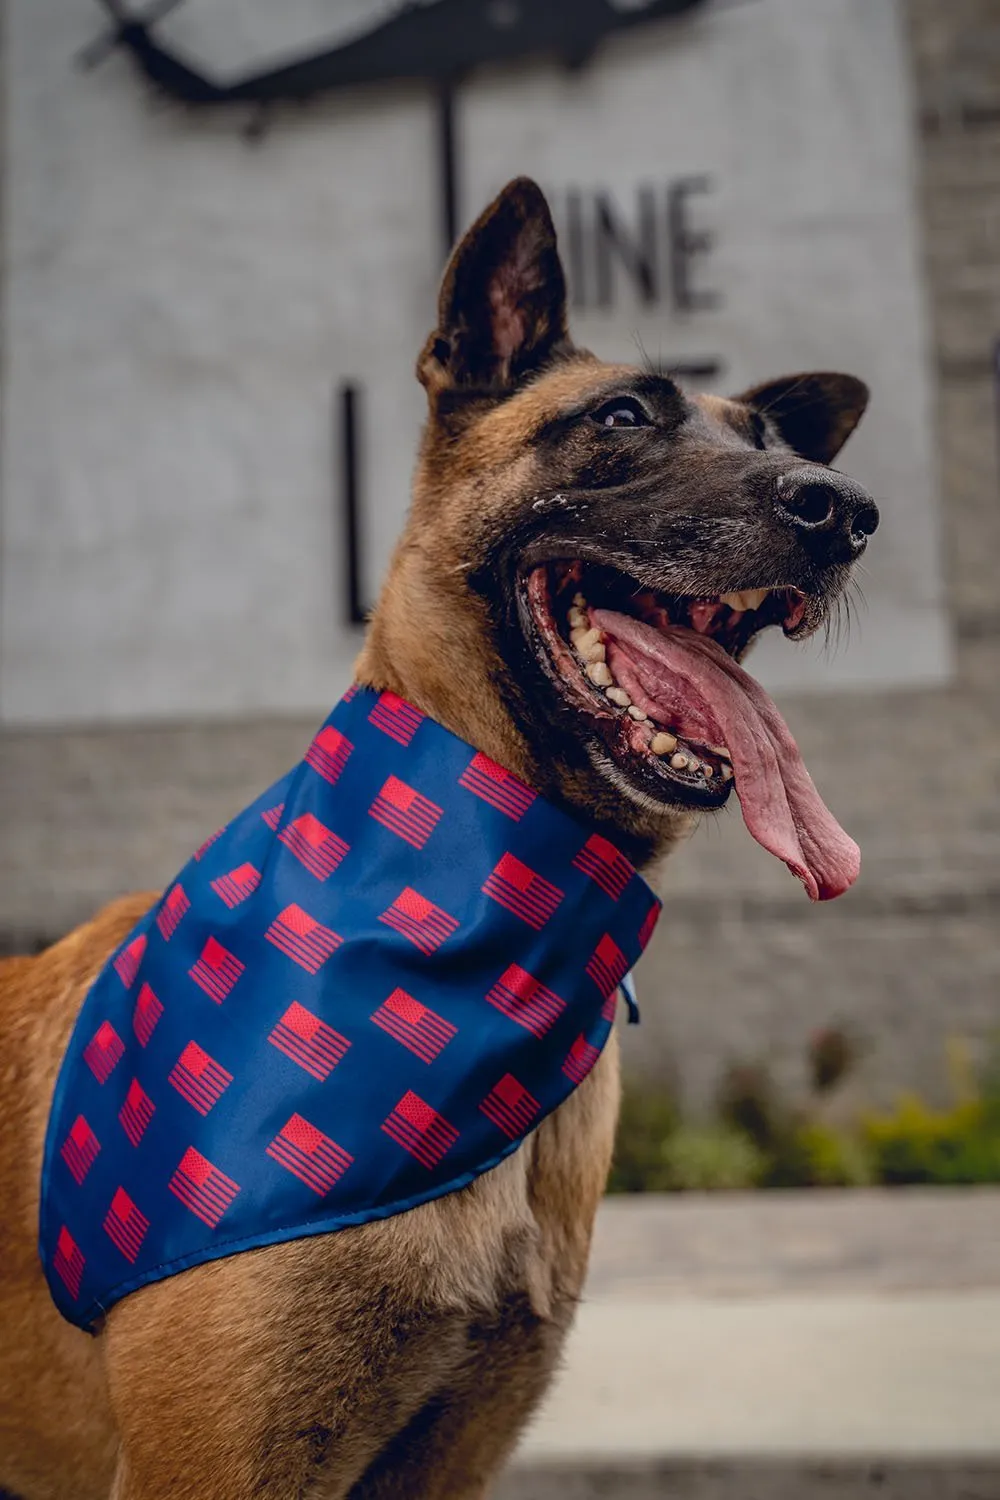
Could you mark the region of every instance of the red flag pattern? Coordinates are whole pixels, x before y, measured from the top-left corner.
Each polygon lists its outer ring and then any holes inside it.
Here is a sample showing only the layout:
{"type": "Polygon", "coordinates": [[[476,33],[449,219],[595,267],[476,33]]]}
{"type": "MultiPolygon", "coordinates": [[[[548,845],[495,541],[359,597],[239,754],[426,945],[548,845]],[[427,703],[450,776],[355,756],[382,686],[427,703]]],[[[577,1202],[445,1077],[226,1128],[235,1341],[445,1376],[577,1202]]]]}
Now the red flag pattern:
{"type": "Polygon", "coordinates": [[[485,893],[536,930],[540,930],[552,916],[563,897],[563,891],[537,873],[511,853],[504,853],[482,887],[485,893]]]}
{"type": "Polygon", "coordinates": [[[221,836],[225,828],[219,828],[207,837],[195,852],[193,857],[196,862],[200,861],[211,847],[221,836]]]}
{"type": "Polygon", "coordinates": [[[279,839],[309,872],[319,880],[326,880],[337,868],[350,849],[348,844],[311,813],[305,813],[288,824],[278,835],[279,839]]]}
{"type": "Polygon", "coordinates": [[[125,1190],[119,1186],[114,1195],[103,1225],[104,1229],[116,1246],[130,1263],[134,1263],[138,1255],[149,1226],[149,1220],[139,1209],[125,1190]]]}
{"type": "Polygon", "coordinates": [[[138,993],[133,1013],[133,1031],[142,1047],[147,1045],[156,1025],[163,1013],[163,1006],[149,984],[143,982],[138,993]]]}
{"type": "Polygon", "coordinates": [[[407,1091],[380,1128],[426,1168],[434,1167],[459,1139],[459,1132],[441,1115],[415,1093],[407,1091]]]}
{"type": "Polygon", "coordinates": [[[349,1041],[315,1014],[297,1002],[292,1002],[268,1037],[269,1042],[320,1082],[326,1079],[348,1050],[349,1041]]]}
{"type": "Polygon", "coordinates": [[[325,726],[317,735],[308,749],[304,758],[307,764],[330,784],[335,784],[342,773],[353,748],[351,742],[341,733],[331,726],[325,726]]]}
{"type": "Polygon", "coordinates": [[[633,869],[628,860],[610,841],[598,834],[591,835],[573,861],[573,865],[596,882],[613,900],[617,901],[632,877],[633,869]]]}
{"type": "Polygon", "coordinates": [[[80,1285],[85,1265],[85,1260],[78,1246],[67,1228],[63,1225],[58,1234],[55,1252],[53,1256],[53,1267],[75,1300],[79,1295],[80,1285]]]}
{"type": "Polygon", "coordinates": [[[265,936],[272,944],[311,974],[315,975],[343,940],[338,934],[311,916],[299,905],[292,903],[284,908],[267,930],[265,936]]]}
{"type": "Polygon", "coordinates": [[[372,1021],[426,1063],[433,1062],[457,1031],[457,1027],[402,989],[397,987],[372,1016],[372,1021]]]}
{"type": "Polygon", "coordinates": [[[505,1134],[511,1139],[518,1139],[530,1130],[540,1114],[541,1106],[539,1101],[509,1072],[494,1087],[479,1106],[481,1112],[505,1134]]]}
{"type": "Polygon", "coordinates": [[[435,951],[460,925],[456,919],[411,888],[406,887],[387,910],[378,917],[379,921],[393,928],[411,941],[422,953],[429,954],[435,951]]]}
{"type": "Polygon", "coordinates": [[[261,872],[251,862],[244,862],[210,882],[210,887],[229,909],[233,909],[249,897],[259,886],[261,879],[261,872]]]}
{"type": "Polygon", "coordinates": [[[239,1186],[193,1147],[188,1147],[168,1185],[170,1191],[193,1213],[212,1229],[217,1225],[239,1191],[239,1186]]]}
{"type": "Polygon", "coordinates": [[[543,1037],[566,1007],[566,1000],[542,984],[526,970],[517,964],[510,964],[486,996],[488,1002],[538,1038],[543,1037]]]}
{"type": "Polygon", "coordinates": [[[145,934],[140,934],[127,944],[114,960],[113,966],[123,985],[128,989],[132,986],[136,977],[147,946],[147,939],[145,934]]]}
{"type": "Polygon", "coordinates": [[[369,810],[372,817],[419,850],[425,846],[443,812],[442,808],[395,776],[389,776],[369,810]]]}
{"type": "Polygon", "coordinates": [[[82,1114],[77,1116],[59,1152],[78,1186],[82,1183],[100,1150],[100,1144],[95,1134],[82,1114]]]}
{"type": "Polygon", "coordinates": [[[98,1028],[93,1037],[84,1049],[83,1054],[84,1060],[99,1083],[105,1083],[124,1054],[124,1043],[109,1021],[104,1020],[98,1028]]]}
{"type": "Polygon", "coordinates": [[[649,909],[639,929],[638,938],[639,944],[642,951],[647,947],[658,920],[660,908],[655,902],[649,909]]]}
{"type": "Polygon", "coordinates": [[[333,1140],[296,1113],[292,1116],[266,1149],[267,1154],[296,1176],[320,1196],[328,1193],[355,1159],[333,1140]]]}
{"type": "Polygon", "coordinates": [[[561,1070],[571,1081],[578,1085],[592,1069],[600,1055],[600,1049],[587,1041],[581,1033],[574,1042],[561,1070]]]}
{"type": "Polygon", "coordinates": [[[169,942],[183,917],[190,908],[190,900],[180,883],[173,886],[164,898],[156,918],[156,924],[164,940],[169,942]]]}
{"type": "Polygon", "coordinates": [[[599,941],[597,946],[586,967],[586,973],[597,985],[602,995],[606,998],[612,995],[628,971],[629,964],[627,959],[610,935],[604,934],[599,941]]]}
{"type": "Polygon", "coordinates": [[[189,971],[190,976],[213,1001],[221,1004],[229,995],[245,969],[245,965],[214,937],[208,937],[198,960],[189,971]]]}
{"type": "Polygon", "coordinates": [[[535,800],[536,794],[514,775],[482,752],[478,752],[460,777],[459,784],[507,816],[513,821],[518,822],[535,800]]]}
{"type": "Polygon", "coordinates": [[[262,811],[261,816],[262,819],[272,832],[276,831],[281,821],[284,811],[284,802],[280,802],[262,811]]]}
{"type": "Polygon", "coordinates": [[[152,1101],[137,1079],[133,1079],[129,1087],[124,1104],[119,1112],[119,1120],[132,1146],[137,1147],[156,1110],[152,1101]]]}
{"type": "Polygon", "coordinates": [[[380,694],[376,704],[369,715],[369,722],[403,746],[408,746],[423,720],[423,715],[412,705],[393,693],[387,691],[380,694]]]}
{"type": "Polygon", "coordinates": [[[232,1082],[233,1076],[195,1042],[191,1041],[184,1049],[168,1076],[168,1082],[203,1116],[209,1112],[232,1082]]]}

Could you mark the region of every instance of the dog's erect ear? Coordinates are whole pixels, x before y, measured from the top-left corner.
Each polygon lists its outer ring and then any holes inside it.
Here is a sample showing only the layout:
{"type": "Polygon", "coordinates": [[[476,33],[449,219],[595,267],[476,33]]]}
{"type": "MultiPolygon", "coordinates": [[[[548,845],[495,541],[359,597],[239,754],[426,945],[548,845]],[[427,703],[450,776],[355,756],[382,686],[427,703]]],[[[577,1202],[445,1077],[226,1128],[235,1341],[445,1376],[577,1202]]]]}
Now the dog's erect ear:
{"type": "Polygon", "coordinates": [[[775,423],[785,440],[802,457],[825,464],[831,463],[859,422],[867,406],[870,391],[864,382],[850,375],[831,372],[816,372],[782,378],[751,389],[735,398],[775,423]]]}
{"type": "Polygon", "coordinates": [[[503,394],[545,363],[560,346],[568,347],[565,279],[556,244],[556,235],[546,200],[535,182],[523,177],[510,182],[466,234],[453,253],[442,281],[437,328],[429,337],[417,363],[417,375],[432,397],[445,390],[503,394]]]}

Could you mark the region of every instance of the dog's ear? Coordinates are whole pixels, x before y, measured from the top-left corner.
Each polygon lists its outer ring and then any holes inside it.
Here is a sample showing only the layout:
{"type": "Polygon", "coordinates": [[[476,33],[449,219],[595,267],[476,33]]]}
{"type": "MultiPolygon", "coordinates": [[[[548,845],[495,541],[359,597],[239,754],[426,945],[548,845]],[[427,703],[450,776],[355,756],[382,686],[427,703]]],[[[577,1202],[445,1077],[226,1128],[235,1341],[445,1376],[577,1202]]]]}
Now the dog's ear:
{"type": "Polygon", "coordinates": [[[830,372],[815,372],[786,377],[752,388],[735,398],[775,423],[784,439],[801,457],[825,464],[831,463],[861,419],[869,399],[869,389],[861,380],[846,374],[830,372]]]}
{"type": "Polygon", "coordinates": [[[545,198],[535,182],[523,177],[512,180],[469,230],[453,252],[441,285],[437,328],[428,338],[417,364],[417,374],[432,399],[442,393],[502,396],[549,360],[560,347],[568,347],[565,277],[557,250],[555,230],[545,198]]]}

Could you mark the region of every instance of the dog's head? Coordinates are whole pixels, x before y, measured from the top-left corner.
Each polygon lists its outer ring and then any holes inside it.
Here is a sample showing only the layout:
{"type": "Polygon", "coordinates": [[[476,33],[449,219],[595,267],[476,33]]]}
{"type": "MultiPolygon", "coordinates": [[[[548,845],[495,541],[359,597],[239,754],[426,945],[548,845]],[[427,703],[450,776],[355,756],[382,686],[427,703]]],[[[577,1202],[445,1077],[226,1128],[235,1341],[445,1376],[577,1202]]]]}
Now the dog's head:
{"type": "Polygon", "coordinates": [[[518,178],[491,204],[455,250],[441,288],[438,323],[417,361],[429,405],[411,512],[359,667],[364,678],[402,693],[554,798],[610,829],[634,858],[645,859],[690,820],[691,811],[721,806],[736,783],[746,812],[752,772],[740,770],[761,730],[753,721],[749,748],[726,745],[738,733],[724,700],[748,681],[735,665],[761,630],[771,625],[800,640],[822,626],[879,521],[875,503],[857,484],[828,467],[864,412],[867,388],[851,376],[819,372],[771,382],[731,399],[687,394],[665,374],[601,361],[570,342],[564,279],[547,204],[534,183],[518,178]]]}

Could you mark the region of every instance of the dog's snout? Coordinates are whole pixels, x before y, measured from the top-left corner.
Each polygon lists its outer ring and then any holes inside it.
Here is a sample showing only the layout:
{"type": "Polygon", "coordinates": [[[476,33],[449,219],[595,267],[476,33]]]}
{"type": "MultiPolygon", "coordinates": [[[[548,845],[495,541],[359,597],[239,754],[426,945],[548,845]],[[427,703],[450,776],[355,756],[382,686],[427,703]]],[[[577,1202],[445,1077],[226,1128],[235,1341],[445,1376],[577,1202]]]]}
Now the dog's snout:
{"type": "Polygon", "coordinates": [[[810,467],[793,471],[780,476],[776,483],[775,504],[779,516],[796,531],[799,540],[818,562],[828,563],[849,561],[860,554],[879,524],[879,512],[873,500],[862,487],[843,475],[810,467]]]}

